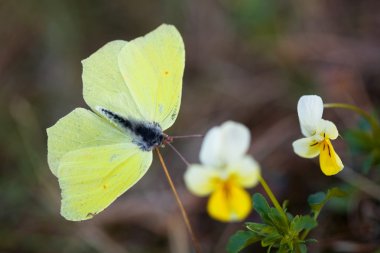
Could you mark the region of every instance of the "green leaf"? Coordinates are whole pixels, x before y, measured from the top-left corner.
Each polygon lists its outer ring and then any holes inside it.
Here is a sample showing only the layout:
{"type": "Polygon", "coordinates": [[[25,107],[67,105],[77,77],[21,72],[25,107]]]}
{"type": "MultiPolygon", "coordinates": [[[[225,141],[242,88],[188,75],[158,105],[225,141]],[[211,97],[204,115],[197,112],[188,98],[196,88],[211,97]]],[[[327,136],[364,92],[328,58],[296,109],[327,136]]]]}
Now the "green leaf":
{"type": "Polygon", "coordinates": [[[289,200],[284,200],[282,204],[282,207],[285,212],[286,212],[289,202],[289,200]]]}
{"type": "Polygon", "coordinates": [[[362,172],[367,175],[374,164],[375,160],[375,157],[372,152],[368,157],[364,159],[363,164],[362,172]]]}
{"type": "Polygon", "coordinates": [[[228,253],[235,253],[239,252],[246,247],[256,242],[260,241],[261,238],[257,236],[254,232],[250,231],[239,231],[232,235],[229,240],[226,248],[228,253]]]}
{"type": "Polygon", "coordinates": [[[332,198],[335,197],[344,197],[348,194],[337,187],[335,187],[330,189],[329,189],[327,193],[327,196],[326,201],[327,201],[332,198]]]}
{"type": "Polygon", "coordinates": [[[300,242],[299,247],[300,253],[307,253],[307,248],[305,244],[301,243],[300,242]]]}
{"type": "Polygon", "coordinates": [[[253,196],[253,207],[260,216],[262,220],[266,223],[270,223],[270,220],[267,215],[270,210],[270,207],[265,198],[262,194],[258,193],[255,193],[253,196]]]}
{"type": "Polygon", "coordinates": [[[349,145],[352,150],[353,151],[357,153],[367,153],[371,151],[373,147],[374,143],[373,142],[373,137],[371,133],[365,130],[359,129],[351,129],[346,132],[344,136],[349,145]]]}
{"type": "Polygon", "coordinates": [[[364,158],[363,164],[362,171],[364,174],[368,174],[371,168],[372,168],[376,167],[380,165],[380,147],[375,147],[368,156],[364,158]]]}
{"type": "Polygon", "coordinates": [[[291,213],[287,212],[286,213],[287,217],[289,221],[292,221],[294,217],[291,213]]]}
{"type": "Polygon", "coordinates": [[[277,229],[279,231],[283,233],[287,233],[285,232],[288,231],[288,222],[279,212],[276,208],[270,208],[269,213],[268,211],[268,216],[271,221],[271,222],[277,229]]]}
{"type": "Polygon", "coordinates": [[[327,191],[327,194],[320,192],[313,194],[308,197],[308,202],[311,208],[314,213],[320,212],[320,211],[326,203],[329,200],[334,197],[343,197],[347,195],[347,193],[343,191],[336,187],[334,188],[332,188],[327,191]]]}
{"type": "Polygon", "coordinates": [[[290,253],[289,248],[287,243],[285,244],[280,245],[279,249],[278,249],[277,253],[289,253],[289,251],[290,253]]]}
{"type": "Polygon", "coordinates": [[[295,232],[297,234],[303,230],[306,229],[311,229],[317,226],[317,222],[311,217],[307,215],[305,216],[298,216],[298,215],[292,220],[291,225],[291,230],[295,232]]]}
{"type": "Polygon", "coordinates": [[[319,242],[315,239],[310,238],[308,239],[307,239],[303,242],[308,243],[315,243],[319,242]]]}
{"type": "MultiPolygon", "coordinates": [[[[373,153],[372,154],[374,162],[373,163],[374,166],[380,165],[380,147],[377,148],[378,149],[373,150],[373,153]]],[[[380,146],[380,144],[378,145],[380,146]]]]}
{"type": "Polygon", "coordinates": [[[344,134],[346,140],[350,148],[354,153],[363,155],[359,157],[363,164],[362,171],[366,175],[370,169],[379,165],[380,165],[380,123],[378,118],[376,114],[372,114],[372,121],[370,125],[366,120],[359,121],[359,128],[355,129],[351,129],[344,134]]]}
{"type": "Polygon", "coordinates": [[[278,232],[274,232],[268,235],[264,238],[261,241],[261,245],[264,247],[271,246],[269,245],[278,246],[280,241],[281,241],[282,237],[278,232]]]}
{"type": "Polygon", "coordinates": [[[272,248],[272,245],[270,245],[267,250],[267,253],[270,253],[272,248]]]}
{"type": "Polygon", "coordinates": [[[257,223],[249,223],[248,225],[247,223],[247,228],[253,232],[261,239],[265,238],[266,237],[271,234],[276,233],[278,232],[276,228],[270,225],[257,223]]]}
{"type": "Polygon", "coordinates": [[[273,230],[275,230],[272,226],[265,224],[259,223],[247,222],[246,225],[247,229],[248,229],[257,234],[269,233],[273,230]]]}
{"type": "Polygon", "coordinates": [[[323,206],[325,202],[326,198],[326,194],[323,192],[319,192],[314,194],[313,194],[308,197],[308,202],[313,212],[319,212],[323,206]]]}

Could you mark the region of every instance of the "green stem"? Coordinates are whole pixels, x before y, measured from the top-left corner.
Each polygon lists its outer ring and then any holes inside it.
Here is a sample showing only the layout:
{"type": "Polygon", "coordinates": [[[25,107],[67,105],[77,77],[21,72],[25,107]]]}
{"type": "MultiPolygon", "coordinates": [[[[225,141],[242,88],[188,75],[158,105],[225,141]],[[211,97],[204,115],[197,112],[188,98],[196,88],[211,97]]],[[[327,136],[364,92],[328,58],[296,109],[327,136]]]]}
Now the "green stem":
{"type": "MultiPolygon", "coordinates": [[[[311,230],[312,229],[308,229],[306,230],[302,233],[302,234],[300,238],[300,240],[305,240],[305,239],[311,230]]],[[[322,209],[318,210],[320,211],[314,213],[313,218],[315,221],[316,221],[322,209]]]]}
{"type": "Polygon", "coordinates": [[[355,112],[360,115],[368,121],[371,125],[373,129],[375,129],[379,128],[379,124],[378,123],[374,118],[374,117],[370,115],[370,114],[358,107],[353,105],[342,103],[328,103],[323,105],[326,108],[338,108],[347,109],[355,112]]]}
{"type": "Polygon", "coordinates": [[[287,216],[284,211],[279,202],[264,179],[260,174],[259,179],[259,180],[261,184],[271,201],[275,207],[280,213],[282,215],[286,222],[288,222],[287,216]]]}

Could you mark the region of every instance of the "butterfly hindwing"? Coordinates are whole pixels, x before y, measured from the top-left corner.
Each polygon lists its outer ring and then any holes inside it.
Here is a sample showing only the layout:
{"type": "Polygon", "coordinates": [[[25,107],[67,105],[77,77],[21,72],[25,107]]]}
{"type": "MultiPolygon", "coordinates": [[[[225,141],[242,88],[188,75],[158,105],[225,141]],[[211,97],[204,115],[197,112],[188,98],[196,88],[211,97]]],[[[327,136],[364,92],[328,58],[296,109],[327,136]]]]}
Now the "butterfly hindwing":
{"type": "Polygon", "coordinates": [[[58,178],[62,193],[62,198],[61,213],[66,219],[76,221],[89,219],[110,205],[114,200],[131,187],[144,175],[150,166],[152,161],[152,152],[143,152],[135,145],[131,143],[127,143],[81,149],[67,154],[62,158],[59,168],[58,178]]]}
{"type": "Polygon", "coordinates": [[[136,183],[147,172],[152,160],[152,152],[144,152],[132,142],[132,138],[127,132],[123,132],[108,121],[85,109],[78,108],[58,121],[55,125],[48,129],[48,152],[49,164],[52,171],[58,178],[62,193],[62,200],[61,213],[67,220],[83,220],[88,219],[108,206],[119,196],[136,183]]]}

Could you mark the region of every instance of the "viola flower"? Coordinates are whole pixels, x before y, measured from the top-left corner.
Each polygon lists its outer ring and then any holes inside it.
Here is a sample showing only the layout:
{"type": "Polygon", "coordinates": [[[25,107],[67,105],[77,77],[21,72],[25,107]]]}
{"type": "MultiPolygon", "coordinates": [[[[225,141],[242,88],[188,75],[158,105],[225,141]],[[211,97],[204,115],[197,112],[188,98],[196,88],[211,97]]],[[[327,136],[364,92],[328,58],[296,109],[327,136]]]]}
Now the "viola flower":
{"type": "Polygon", "coordinates": [[[303,96],[299,99],[297,108],[302,134],[307,138],[302,138],[293,142],[293,149],[296,154],[304,158],[313,158],[319,155],[320,166],[323,173],[328,176],[335,175],[344,168],[343,164],[333,147],[330,140],[335,140],[339,134],[337,129],[334,123],[330,121],[322,119],[323,109],[323,103],[321,97],[314,95],[309,95],[307,96],[303,96]]]}
{"type": "Polygon", "coordinates": [[[225,222],[243,220],[250,212],[252,207],[250,195],[244,188],[249,188],[255,186],[258,182],[260,174],[260,169],[258,163],[251,157],[246,154],[250,144],[250,132],[245,126],[239,123],[228,121],[220,126],[211,128],[206,135],[202,144],[200,155],[201,164],[190,165],[185,174],[184,179],[187,187],[193,194],[201,197],[210,195],[207,206],[207,209],[210,216],[217,220],[225,222]]]}

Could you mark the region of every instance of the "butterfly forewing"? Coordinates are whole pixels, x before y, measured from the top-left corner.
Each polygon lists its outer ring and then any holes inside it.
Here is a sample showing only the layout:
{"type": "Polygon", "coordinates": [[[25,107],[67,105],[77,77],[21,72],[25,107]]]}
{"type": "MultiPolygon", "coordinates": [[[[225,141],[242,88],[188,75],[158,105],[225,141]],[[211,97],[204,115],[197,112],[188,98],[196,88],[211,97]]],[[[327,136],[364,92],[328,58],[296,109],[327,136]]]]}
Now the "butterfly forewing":
{"type": "Polygon", "coordinates": [[[135,100],[132,96],[130,91],[126,83],[119,70],[118,57],[122,48],[128,43],[125,41],[112,41],[105,45],[86,59],[82,61],[83,69],[82,77],[83,83],[83,95],[86,102],[95,112],[99,106],[119,114],[125,117],[132,117],[139,120],[144,120],[144,112],[140,110],[138,105],[140,102],[135,100]]]}
{"type": "Polygon", "coordinates": [[[143,37],[128,42],[121,50],[118,58],[119,66],[122,75],[134,100],[138,101],[137,105],[139,109],[143,113],[146,120],[159,123],[163,130],[169,128],[174,122],[177,116],[180,106],[182,87],[182,78],[184,69],[185,53],[182,38],[174,26],[168,25],[162,25],[154,31],[143,37]]]}
{"type": "Polygon", "coordinates": [[[130,142],[132,138],[118,129],[110,126],[109,122],[90,111],[82,108],[77,108],[61,119],[53,126],[47,129],[48,139],[48,160],[49,166],[53,174],[57,175],[57,172],[61,158],[69,152],[85,148],[102,146],[119,143],[130,142]]]}

